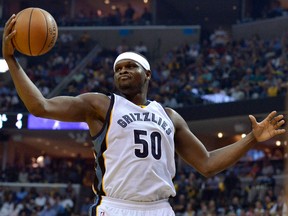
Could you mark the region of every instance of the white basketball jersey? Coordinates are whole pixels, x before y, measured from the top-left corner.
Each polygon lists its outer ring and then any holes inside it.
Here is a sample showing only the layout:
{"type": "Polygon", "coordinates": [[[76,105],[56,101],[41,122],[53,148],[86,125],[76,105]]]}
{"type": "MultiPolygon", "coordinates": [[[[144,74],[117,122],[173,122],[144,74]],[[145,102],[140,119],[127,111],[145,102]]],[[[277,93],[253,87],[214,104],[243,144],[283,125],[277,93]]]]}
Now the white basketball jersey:
{"type": "Polygon", "coordinates": [[[111,104],[106,119],[106,123],[98,135],[93,137],[96,165],[96,177],[94,185],[94,189],[97,195],[133,201],[154,201],[163,199],[167,199],[171,196],[175,196],[175,189],[172,180],[175,174],[174,143],[174,125],[162,106],[155,101],[150,102],[147,106],[139,106],[118,95],[113,94],[111,97],[111,104]]]}

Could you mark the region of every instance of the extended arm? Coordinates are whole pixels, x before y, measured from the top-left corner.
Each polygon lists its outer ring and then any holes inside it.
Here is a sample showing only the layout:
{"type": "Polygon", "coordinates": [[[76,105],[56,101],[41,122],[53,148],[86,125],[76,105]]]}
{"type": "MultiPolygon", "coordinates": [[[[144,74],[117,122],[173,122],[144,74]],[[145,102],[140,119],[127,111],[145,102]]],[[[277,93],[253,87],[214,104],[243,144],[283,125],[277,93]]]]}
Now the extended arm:
{"type": "MultiPolygon", "coordinates": [[[[6,23],[3,35],[2,50],[3,56],[8,65],[11,76],[18,94],[25,105],[29,112],[36,116],[54,119],[62,121],[82,121],[94,126],[96,121],[104,119],[109,105],[109,99],[106,95],[89,93],[81,95],[77,97],[61,96],[48,99],[44,97],[40,91],[29,78],[14,56],[14,52],[15,48],[11,40],[16,34],[15,30],[12,30],[15,23],[15,15],[12,15],[6,23]]],[[[96,129],[92,134],[97,133],[96,129]]]]}
{"type": "Polygon", "coordinates": [[[12,15],[5,25],[3,36],[2,49],[3,56],[6,61],[8,65],[11,76],[18,94],[21,99],[30,113],[35,114],[33,115],[38,116],[50,118],[54,118],[60,120],[84,121],[85,120],[84,116],[85,112],[77,112],[77,110],[83,110],[79,107],[81,103],[81,98],[63,97],[58,97],[50,99],[45,99],[40,91],[28,77],[23,69],[14,56],[14,51],[15,49],[11,40],[15,36],[16,32],[12,30],[15,23],[15,15],[12,15]],[[75,106],[80,108],[75,110],[75,106]]]}
{"type": "Polygon", "coordinates": [[[267,140],[277,135],[284,133],[286,129],[279,129],[284,124],[283,115],[276,116],[276,112],[274,111],[269,114],[262,122],[258,123],[255,118],[251,114],[249,117],[251,121],[252,125],[252,131],[244,138],[234,143],[224,147],[208,152],[203,143],[191,132],[187,124],[184,120],[179,114],[174,111],[170,110],[169,112],[171,118],[174,123],[176,130],[175,139],[176,151],[187,163],[193,167],[203,175],[207,177],[214,175],[226,169],[234,164],[250,149],[257,143],[267,140]]]}

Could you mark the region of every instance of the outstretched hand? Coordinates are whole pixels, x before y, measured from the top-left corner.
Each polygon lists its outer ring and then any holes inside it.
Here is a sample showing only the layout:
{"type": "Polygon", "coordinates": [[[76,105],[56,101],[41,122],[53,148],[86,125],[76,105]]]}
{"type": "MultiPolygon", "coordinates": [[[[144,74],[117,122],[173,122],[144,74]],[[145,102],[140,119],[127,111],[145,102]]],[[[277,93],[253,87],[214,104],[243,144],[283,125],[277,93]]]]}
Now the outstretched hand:
{"type": "Polygon", "coordinates": [[[13,37],[15,36],[16,32],[15,30],[12,30],[14,25],[15,25],[15,14],[13,14],[6,23],[4,29],[2,41],[2,54],[4,58],[11,56],[14,54],[15,48],[13,45],[12,40],[13,37]]]}
{"type": "Polygon", "coordinates": [[[281,128],[281,126],[283,126],[285,122],[283,118],[285,117],[282,115],[276,115],[277,113],[276,111],[272,111],[263,121],[259,122],[258,123],[256,119],[253,115],[249,115],[250,120],[252,124],[252,131],[257,141],[258,142],[262,142],[268,140],[277,135],[279,135],[285,133],[285,129],[281,128]]]}

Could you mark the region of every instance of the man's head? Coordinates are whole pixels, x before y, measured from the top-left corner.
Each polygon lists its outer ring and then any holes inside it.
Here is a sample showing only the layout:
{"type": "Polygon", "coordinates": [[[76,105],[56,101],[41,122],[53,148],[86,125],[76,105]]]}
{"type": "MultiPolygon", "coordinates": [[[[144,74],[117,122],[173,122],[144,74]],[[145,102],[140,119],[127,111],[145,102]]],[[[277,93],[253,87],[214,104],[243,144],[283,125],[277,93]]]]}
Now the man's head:
{"type": "Polygon", "coordinates": [[[115,67],[119,61],[124,60],[132,60],[139,63],[145,70],[150,70],[150,65],[146,58],[140,54],[139,54],[135,52],[125,52],[121,54],[120,54],[116,59],[113,66],[114,73],[115,71],[115,67]]]}
{"type": "Polygon", "coordinates": [[[119,91],[126,95],[131,95],[142,93],[147,93],[148,88],[148,84],[151,77],[150,65],[146,58],[140,54],[133,52],[124,52],[117,57],[115,61],[113,66],[114,74],[114,79],[115,85],[119,91]]]}

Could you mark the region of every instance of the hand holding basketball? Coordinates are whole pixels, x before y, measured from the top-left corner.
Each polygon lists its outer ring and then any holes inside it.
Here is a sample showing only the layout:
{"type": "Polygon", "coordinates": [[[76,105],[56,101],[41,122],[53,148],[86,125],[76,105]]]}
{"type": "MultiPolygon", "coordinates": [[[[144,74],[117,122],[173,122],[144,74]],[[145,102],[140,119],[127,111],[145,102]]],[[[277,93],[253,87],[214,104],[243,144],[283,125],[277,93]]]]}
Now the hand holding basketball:
{"type": "Polygon", "coordinates": [[[16,33],[12,40],[13,44],[17,50],[23,54],[30,56],[37,56],[42,55],[46,53],[51,50],[54,46],[58,37],[58,29],[57,24],[55,20],[51,14],[44,10],[39,8],[26,8],[18,13],[15,18],[16,20],[14,28],[16,31],[16,33]]]}

